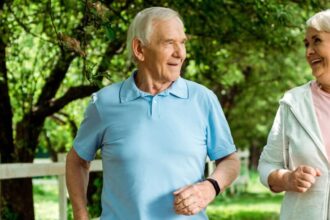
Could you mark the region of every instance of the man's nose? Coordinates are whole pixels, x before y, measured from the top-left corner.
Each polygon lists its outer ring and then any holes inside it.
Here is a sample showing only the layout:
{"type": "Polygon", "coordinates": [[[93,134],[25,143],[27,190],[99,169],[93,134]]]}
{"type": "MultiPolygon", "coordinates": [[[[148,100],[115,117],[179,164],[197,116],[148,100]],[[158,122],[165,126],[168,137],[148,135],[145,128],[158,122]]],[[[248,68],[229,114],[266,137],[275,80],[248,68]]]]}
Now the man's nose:
{"type": "Polygon", "coordinates": [[[176,44],[175,47],[174,56],[178,58],[185,58],[186,54],[186,49],[184,44],[176,44]]]}

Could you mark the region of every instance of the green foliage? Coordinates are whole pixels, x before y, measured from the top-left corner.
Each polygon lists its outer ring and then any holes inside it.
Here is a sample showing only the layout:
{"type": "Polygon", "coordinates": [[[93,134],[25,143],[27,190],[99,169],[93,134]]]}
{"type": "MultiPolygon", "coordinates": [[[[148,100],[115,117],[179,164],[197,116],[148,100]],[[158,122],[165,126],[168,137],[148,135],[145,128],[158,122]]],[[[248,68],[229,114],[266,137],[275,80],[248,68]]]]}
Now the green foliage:
{"type": "MultiPolygon", "coordinates": [[[[183,74],[187,78],[202,84],[213,90],[219,98],[230,125],[236,144],[239,148],[263,147],[278,105],[278,101],[286,90],[312,79],[305,61],[302,41],[304,37],[305,20],[319,10],[329,8],[330,3],[325,0],[294,1],[262,0],[246,0],[242,1],[224,0],[210,0],[106,1],[67,1],[53,0],[27,1],[15,0],[6,2],[4,8],[0,12],[0,38],[6,45],[6,60],[11,108],[14,115],[13,120],[14,136],[18,135],[16,129],[21,123],[30,123],[25,116],[30,116],[34,119],[42,116],[36,114],[37,110],[47,104],[49,108],[72,88],[94,84],[100,87],[125,79],[136,68],[128,62],[125,41],[128,25],[137,12],[144,8],[156,5],[170,7],[177,10],[182,16],[189,39],[187,43],[187,58],[183,74]],[[55,79],[59,84],[59,88],[55,90],[55,95],[45,103],[39,103],[39,99],[48,88],[44,88],[58,65],[57,71],[64,71],[64,78],[55,79]]],[[[46,118],[45,122],[41,118],[43,129],[39,136],[39,144],[42,149],[49,152],[53,155],[57,152],[65,152],[70,148],[77,128],[82,119],[88,100],[81,100],[73,102],[74,98],[46,118]]],[[[15,144],[19,146],[26,141],[15,139],[15,144]]],[[[4,78],[0,76],[1,83],[4,78]]]]}
{"type": "Polygon", "coordinates": [[[19,219],[19,215],[16,213],[10,208],[9,209],[10,205],[9,207],[6,203],[5,206],[1,211],[1,216],[3,220],[17,220],[19,219]]]}
{"type": "MultiPolygon", "coordinates": [[[[185,77],[203,84],[212,89],[218,95],[228,119],[238,147],[245,148],[251,146],[251,142],[263,143],[272,121],[279,99],[286,90],[304,82],[309,78],[309,71],[304,62],[302,40],[304,36],[304,22],[312,14],[323,7],[327,7],[329,3],[315,4],[314,0],[307,3],[292,1],[275,1],[247,0],[241,3],[233,1],[192,1],[158,1],[158,5],[168,6],[178,10],[183,18],[189,38],[187,45],[187,61],[184,73],[185,77]]],[[[15,123],[19,122],[25,114],[33,110],[47,78],[64,49],[78,54],[71,64],[55,98],[61,97],[70,87],[87,84],[86,78],[100,86],[119,81],[127,77],[134,67],[127,62],[126,53],[124,49],[126,33],[129,22],[136,13],[144,7],[150,6],[153,2],[136,1],[129,7],[125,7],[125,1],[114,2],[106,5],[96,1],[79,1],[74,4],[70,1],[41,1],[25,4],[15,0],[5,14],[6,26],[10,28],[10,34],[2,37],[8,39],[7,60],[10,94],[15,123]],[[120,42],[121,46],[115,54],[107,54],[108,47],[120,42]]],[[[45,131],[57,152],[69,148],[73,138],[67,123],[59,123],[52,117],[45,122],[45,131]]],[[[60,111],[67,114],[79,124],[83,110],[80,106],[85,106],[78,103],[60,111]]],[[[44,147],[45,138],[40,137],[44,147]]]]}
{"type": "Polygon", "coordinates": [[[103,184],[102,175],[97,175],[98,178],[94,178],[93,180],[94,181],[90,183],[93,184],[93,189],[94,187],[95,191],[92,195],[90,199],[90,204],[88,208],[89,213],[91,217],[99,217],[101,214],[101,194],[103,186],[103,184]]]}
{"type": "MultiPolygon", "coordinates": [[[[288,1],[281,2],[273,0],[269,1],[250,1],[239,3],[232,1],[192,1],[183,10],[182,14],[190,37],[190,41],[187,46],[188,54],[186,77],[204,84],[215,91],[219,98],[229,121],[236,144],[241,148],[248,148],[253,145],[262,147],[270,127],[278,105],[278,101],[285,91],[295,86],[302,84],[311,78],[309,69],[306,65],[305,61],[302,41],[304,37],[305,22],[307,18],[321,8],[314,8],[308,3],[288,1]]],[[[325,2],[320,4],[316,7],[326,7],[330,4],[325,2]]]]}

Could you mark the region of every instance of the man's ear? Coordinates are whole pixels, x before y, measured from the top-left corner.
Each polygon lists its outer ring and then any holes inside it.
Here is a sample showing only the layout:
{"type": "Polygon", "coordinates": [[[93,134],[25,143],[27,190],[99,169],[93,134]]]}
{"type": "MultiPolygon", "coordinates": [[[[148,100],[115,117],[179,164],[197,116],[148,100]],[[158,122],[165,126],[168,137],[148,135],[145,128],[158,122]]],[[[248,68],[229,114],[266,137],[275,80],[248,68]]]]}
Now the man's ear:
{"type": "Polygon", "coordinates": [[[132,47],[134,55],[137,61],[144,61],[144,54],[142,42],[139,39],[135,38],[134,38],[132,42],[132,47]]]}

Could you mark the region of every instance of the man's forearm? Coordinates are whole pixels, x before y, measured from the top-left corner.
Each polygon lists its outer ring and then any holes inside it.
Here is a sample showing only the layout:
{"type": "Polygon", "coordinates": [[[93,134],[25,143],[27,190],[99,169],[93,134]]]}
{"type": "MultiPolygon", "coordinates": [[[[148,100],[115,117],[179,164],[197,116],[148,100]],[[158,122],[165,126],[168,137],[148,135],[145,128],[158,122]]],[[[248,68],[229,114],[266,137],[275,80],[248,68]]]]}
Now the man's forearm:
{"type": "Polygon", "coordinates": [[[68,153],[66,164],[66,179],[67,187],[70,198],[72,204],[74,219],[88,219],[88,214],[86,204],[87,206],[87,201],[86,196],[89,177],[89,163],[81,159],[73,149],[68,153]]]}
{"type": "Polygon", "coordinates": [[[215,170],[210,177],[210,178],[215,179],[218,183],[220,187],[222,192],[238,177],[240,169],[240,161],[238,156],[237,153],[234,153],[221,160],[217,160],[216,163],[217,165],[215,170]]]}

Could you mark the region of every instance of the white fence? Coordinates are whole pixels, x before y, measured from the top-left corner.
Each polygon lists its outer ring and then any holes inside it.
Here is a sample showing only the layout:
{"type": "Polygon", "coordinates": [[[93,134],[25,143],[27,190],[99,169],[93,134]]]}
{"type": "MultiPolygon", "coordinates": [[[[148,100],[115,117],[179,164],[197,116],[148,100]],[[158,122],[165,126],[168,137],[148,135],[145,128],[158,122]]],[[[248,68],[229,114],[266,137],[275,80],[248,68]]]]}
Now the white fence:
{"type": "MultiPolygon", "coordinates": [[[[66,154],[59,154],[58,157],[59,162],[51,163],[24,163],[4,164],[0,164],[0,183],[1,185],[1,180],[6,179],[22,178],[44,176],[58,176],[59,202],[59,219],[67,219],[67,191],[65,177],[65,162],[66,154]]],[[[249,151],[238,151],[241,161],[241,171],[244,170],[238,178],[233,184],[230,189],[231,192],[236,191],[234,187],[241,186],[246,186],[249,180],[248,163],[249,151]]],[[[90,171],[93,172],[98,171],[102,171],[102,164],[101,160],[95,160],[91,162],[90,171]]],[[[215,166],[213,161],[207,161],[208,170],[208,174],[212,173],[215,166]]]]}
{"type": "MultiPolygon", "coordinates": [[[[0,184],[3,179],[25,178],[29,177],[48,176],[58,176],[59,201],[59,219],[67,219],[67,192],[65,178],[65,160],[66,154],[59,154],[58,157],[59,162],[53,163],[26,163],[4,164],[0,164],[0,184]]],[[[101,160],[95,160],[91,162],[90,172],[98,171],[102,171],[102,164],[101,160]]]]}

